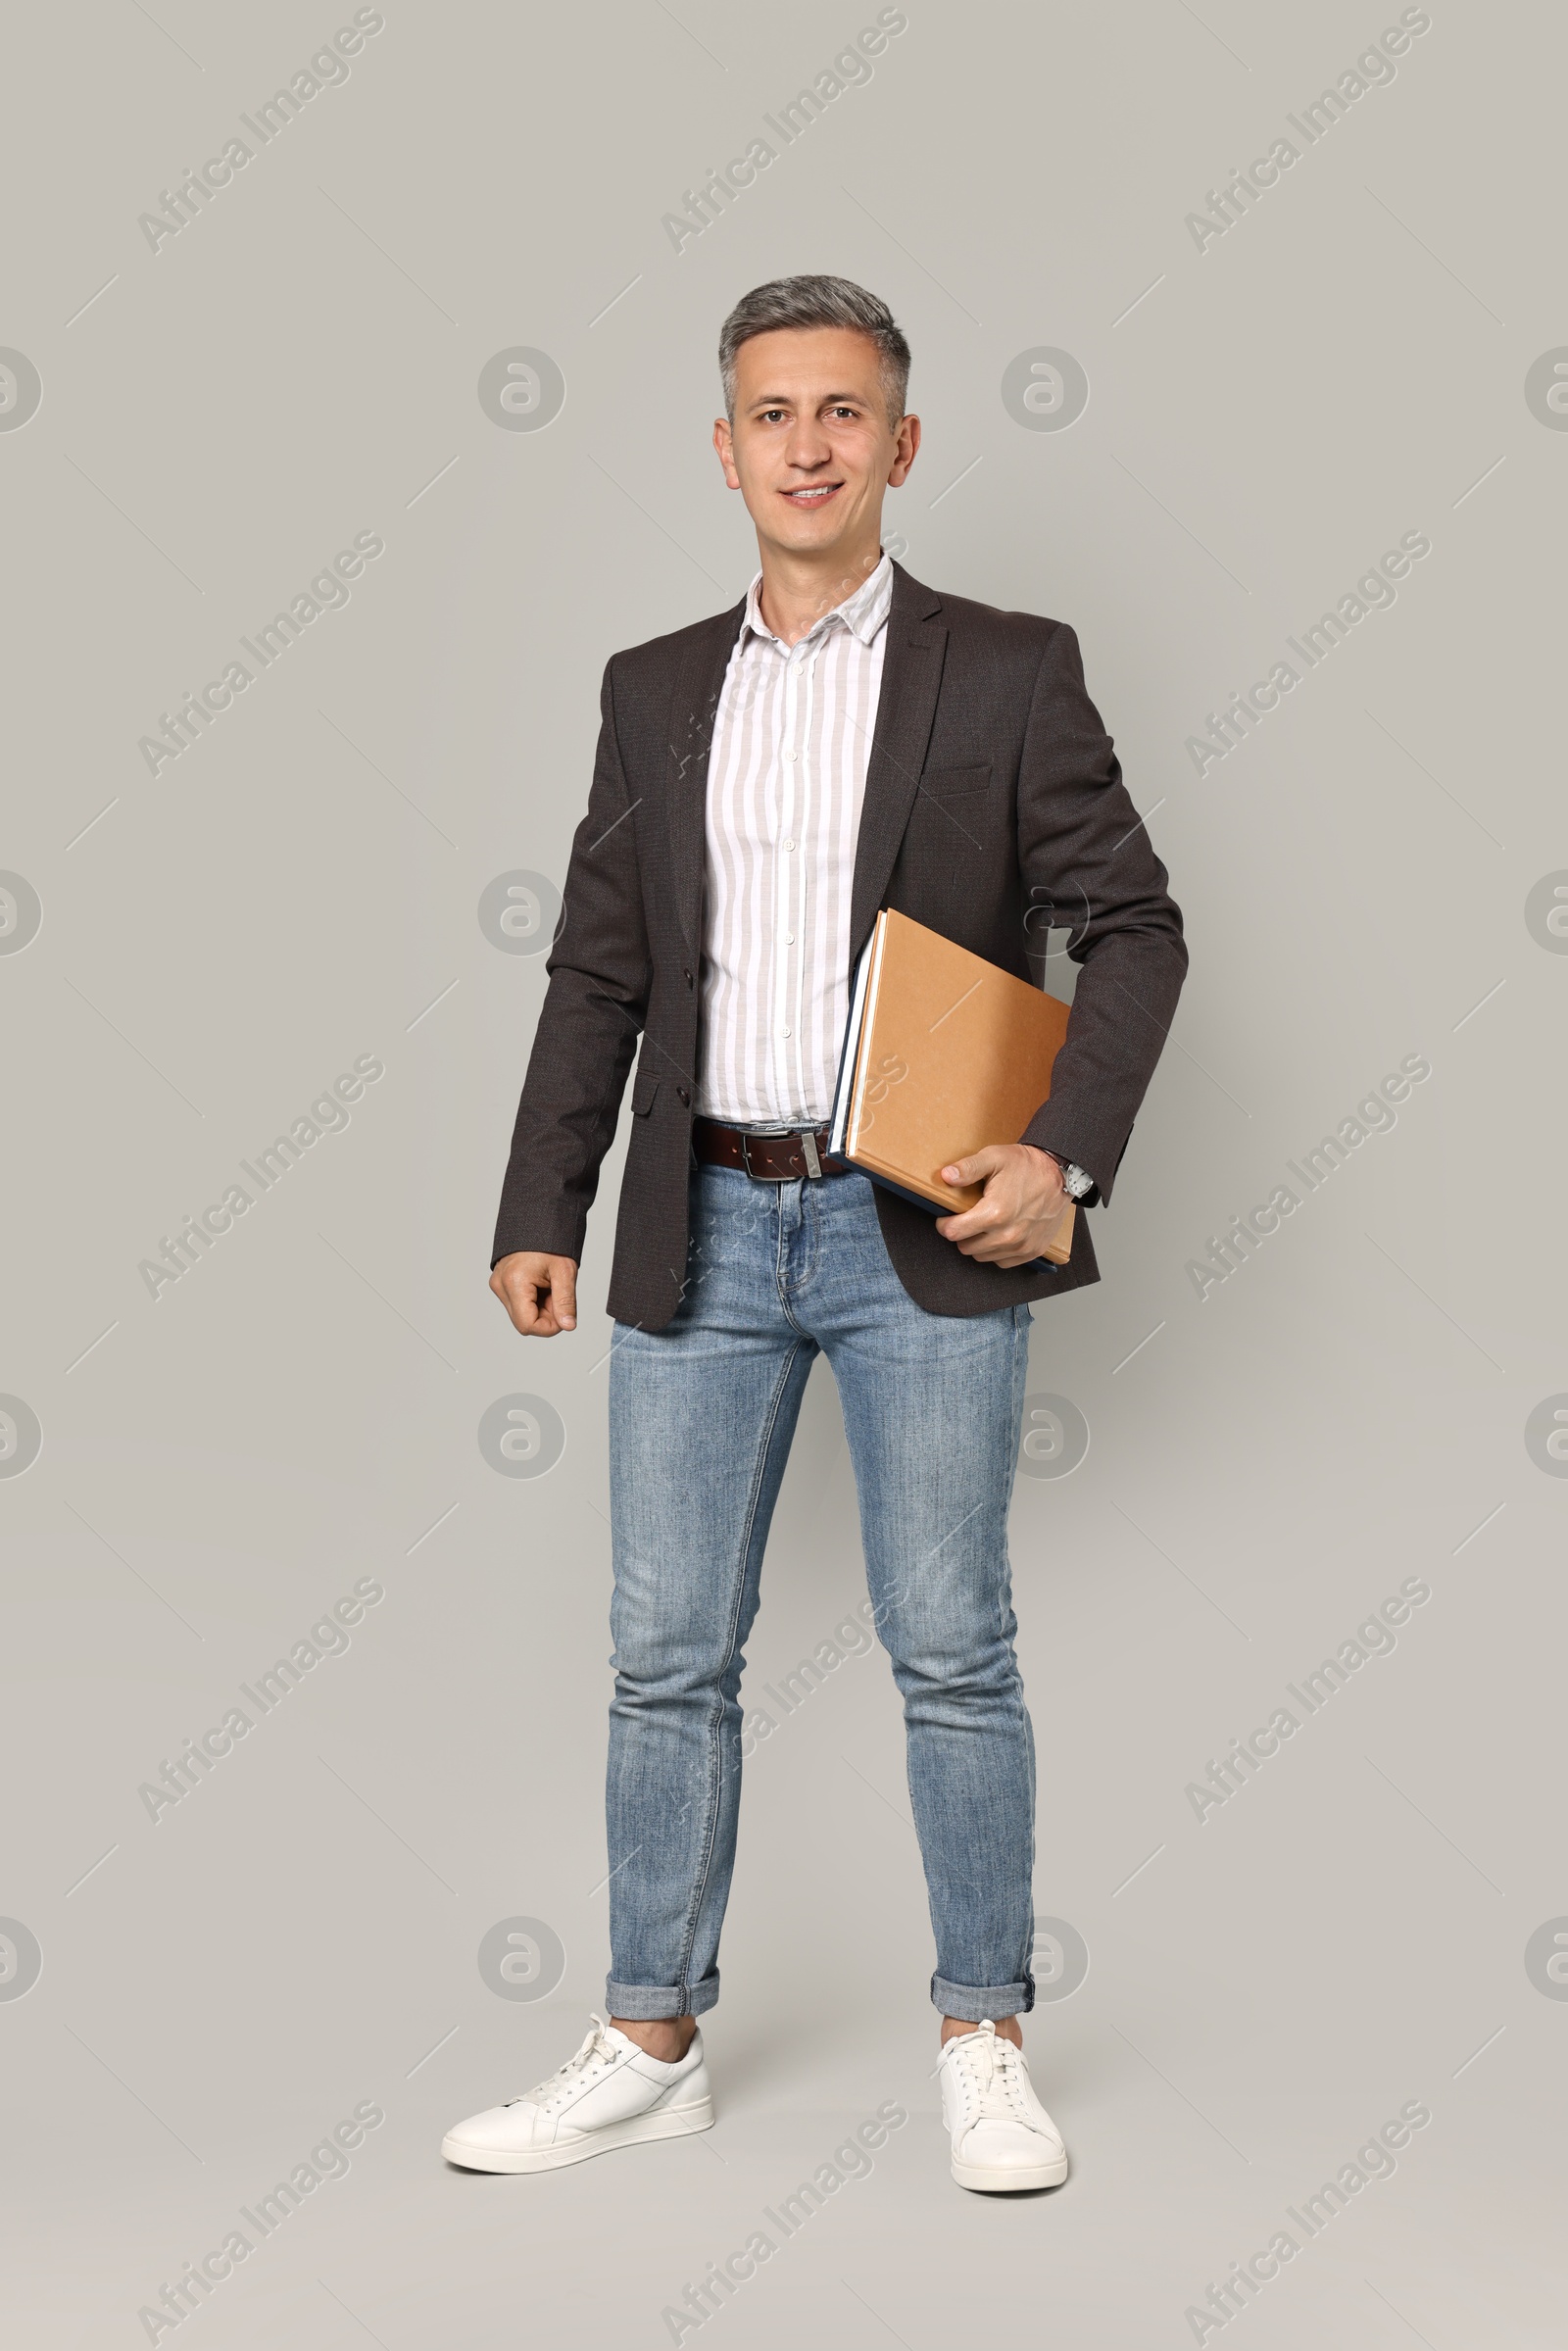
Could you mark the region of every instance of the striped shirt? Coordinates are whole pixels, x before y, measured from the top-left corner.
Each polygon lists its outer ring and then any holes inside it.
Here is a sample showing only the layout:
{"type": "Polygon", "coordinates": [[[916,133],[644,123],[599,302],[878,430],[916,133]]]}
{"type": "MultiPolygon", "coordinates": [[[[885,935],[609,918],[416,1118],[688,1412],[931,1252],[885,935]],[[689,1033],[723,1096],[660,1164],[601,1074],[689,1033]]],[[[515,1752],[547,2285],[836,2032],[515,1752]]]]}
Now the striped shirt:
{"type": "Polygon", "coordinates": [[[850,599],[822,616],[794,647],[786,647],[760,617],[760,572],[753,582],[716,710],[707,781],[705,906],[698,1110],[724,1123],[817,1125],[829,1116],[849,1006],[851,893],[864,784],[877,709],[894,577],[887,556],[850,599]]]}

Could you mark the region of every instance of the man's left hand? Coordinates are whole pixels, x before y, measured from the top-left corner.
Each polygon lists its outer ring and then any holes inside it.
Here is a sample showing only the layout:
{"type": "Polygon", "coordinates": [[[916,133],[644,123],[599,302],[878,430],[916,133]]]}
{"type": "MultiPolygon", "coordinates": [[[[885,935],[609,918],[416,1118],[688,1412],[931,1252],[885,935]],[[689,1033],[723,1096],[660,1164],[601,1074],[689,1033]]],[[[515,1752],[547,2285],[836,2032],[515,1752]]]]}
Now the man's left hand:
{"type": "Polygon", "coordinates": [[[1047,1152],[1022,1143],[987,1147],[940,1170],[942,1181],[956,1186],[983,1183],[983,1199],[961,1213],[937,1218],[937,1230],[968,1256],[1011,1269],[1039,1257],[1056,1230],[1064,1208],[1070,1204],[1057,1161],[1047,1152]]]}

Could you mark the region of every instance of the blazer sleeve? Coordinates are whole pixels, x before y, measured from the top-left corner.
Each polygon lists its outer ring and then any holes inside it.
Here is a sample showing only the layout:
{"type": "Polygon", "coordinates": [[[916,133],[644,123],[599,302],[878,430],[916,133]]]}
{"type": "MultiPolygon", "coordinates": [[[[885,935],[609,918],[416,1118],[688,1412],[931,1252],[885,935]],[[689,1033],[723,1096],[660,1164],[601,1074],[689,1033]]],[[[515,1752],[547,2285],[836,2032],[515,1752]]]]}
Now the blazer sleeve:
{"type": "Polygon", "coordinates": [[[1081,1165],[1094,1179],[1100,1199],[1108,1200],[1117,1168],[1169,1029],[1187,967],[1180,911],[1168,893],[1166,871],[1123,784],[1112,743],[1086,689],[1075,632],[1059,623],[1049,640],[1036,680],[1020,764],[1017,798],[1018,849],[1030,927],[1067,930],[1068,952],[1080,969],[1065,1040],[1053,1068],[1052,1093],[1020,1139],[1081,1165]]]}
{"type": "Polygon", "coordinates": [[[613,1137],[625,1079],[647,1009],[651,970],[632,808],[617,740],[612,661],[605,670],[601,699],[602,721],[587,813],[575,833],[564,889],[562,920],[546,963],[549,985],[531,1050],[512,1141],[490,1263],[521,1249],[579,1258],[602,1161],[613,1137]]]}

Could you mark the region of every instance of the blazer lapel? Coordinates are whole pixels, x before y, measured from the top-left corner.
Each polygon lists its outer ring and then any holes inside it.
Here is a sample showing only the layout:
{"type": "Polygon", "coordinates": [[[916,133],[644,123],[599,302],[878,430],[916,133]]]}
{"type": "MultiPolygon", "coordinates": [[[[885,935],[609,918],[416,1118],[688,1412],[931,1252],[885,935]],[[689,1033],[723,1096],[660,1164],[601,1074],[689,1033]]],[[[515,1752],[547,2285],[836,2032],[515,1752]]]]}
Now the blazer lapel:
{"type": "Polygon", "coordinates": [[[939,597],[894,563],[894,588],[875,724],[864,788],[852,891],[851,921],[851,969],[868,938],[888,884],[912,808],[938,699],[947,639],[939,597]]]}
{"type": "Polygon", "coordinates": [[[744,596],[738,605],[690,630],[673,677],[666,736],[666,781],[671,857],[677,908],[681,926],[694,957],[701,954],[702,891],[706,860],[706,787],[714,719],[728,661],[745,613],[744,596]]]}

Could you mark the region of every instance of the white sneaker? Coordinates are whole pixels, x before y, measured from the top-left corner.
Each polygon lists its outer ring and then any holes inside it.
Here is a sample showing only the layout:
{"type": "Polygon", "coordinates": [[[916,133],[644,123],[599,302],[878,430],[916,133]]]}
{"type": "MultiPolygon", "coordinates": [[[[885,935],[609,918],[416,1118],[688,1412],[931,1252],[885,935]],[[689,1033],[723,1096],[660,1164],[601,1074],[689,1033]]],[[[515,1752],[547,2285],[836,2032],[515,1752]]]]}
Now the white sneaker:
{"type": "Polygon", "coordinates": [[[952,2174],[959,2185],[976,2191],[1013,2191],[1056,2186],[1068,2177],[1068,2160],[1059,2132],[1033,2090],[1023,2053],[986,2019],[975,2031],[951,2038],[944,2046],[939,2067],[944,2121],[952,2135],[952,2174]]]}
{"type": "Polygon", "coordinates": [[[526,2094],[468,2118],[455,2127],[442,2141],[442,2156],[458,2166],[490,2173],[526,2173],[560,2168],[610,2150],[649,2140],[677,2137],[710,2128],[714,2119],[700,2029],[695,2033],[685,2056],[672,2064],[654,2059],[618,2030],[595,2015],[591,2032],[573,2057],[526,2094]]]}

